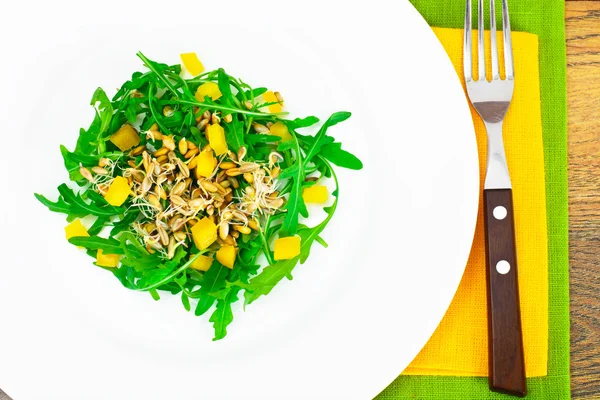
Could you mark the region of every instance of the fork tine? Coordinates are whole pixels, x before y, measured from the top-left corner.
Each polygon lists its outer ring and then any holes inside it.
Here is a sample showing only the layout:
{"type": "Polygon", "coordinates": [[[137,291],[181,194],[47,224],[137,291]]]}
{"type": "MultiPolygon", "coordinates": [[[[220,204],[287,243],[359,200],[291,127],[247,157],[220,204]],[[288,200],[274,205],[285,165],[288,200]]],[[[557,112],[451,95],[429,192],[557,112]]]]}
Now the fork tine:
{"type": "Polygon", "coordinates": [[[486,79],[486,74],[484,44],[484,5],[483,0],[478,0],[478,81],[482,81],[486,79]]]}
{"type": "Polygon", "coordinates": [[[502,0],[503,24],[504,51],[505,66],[506,74],[506,79],[514,79],[514,69],[512,49],[511,31],[507,0],[502,0]]]}
{"type": "Polygon", "coordinates": [[[465,81],[470,81],[473,79],[472,72],[472,16],[472,5],[471,0],[466,0],[466,7],[465,18],[464,31],[463,54],[463,66],[465,81]]]}
{"type": "Polygon", "coordinates": [[[495,4],[495,0],[490,0],[490,33],[491,51],[491,55],[492,79],[496,80],[500,78],[499,73],[499,69],[498,50],[496,34],[496,25],[495,4]]]}

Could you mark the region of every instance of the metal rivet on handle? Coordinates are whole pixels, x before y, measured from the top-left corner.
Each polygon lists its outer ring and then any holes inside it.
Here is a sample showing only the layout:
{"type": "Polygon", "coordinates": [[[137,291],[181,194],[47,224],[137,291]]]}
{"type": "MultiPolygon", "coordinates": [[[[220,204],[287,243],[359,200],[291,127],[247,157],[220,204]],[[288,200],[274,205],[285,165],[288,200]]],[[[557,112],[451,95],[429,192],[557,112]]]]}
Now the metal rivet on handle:
{"type": "Polygon", "coordinates": [[[498,220],[503,220],[507,215],[507,210],[505,207],[501,206],[498,206],[493,209],[493,216],[498,220]]]}
{"type": "Polygon", "coordinates": [[[509,272],[511,267],[510,266],[509,262],[505,260],[501,260],[496,264],[496,268],[497,272],[503,275],[508,273],[509,272]]]}

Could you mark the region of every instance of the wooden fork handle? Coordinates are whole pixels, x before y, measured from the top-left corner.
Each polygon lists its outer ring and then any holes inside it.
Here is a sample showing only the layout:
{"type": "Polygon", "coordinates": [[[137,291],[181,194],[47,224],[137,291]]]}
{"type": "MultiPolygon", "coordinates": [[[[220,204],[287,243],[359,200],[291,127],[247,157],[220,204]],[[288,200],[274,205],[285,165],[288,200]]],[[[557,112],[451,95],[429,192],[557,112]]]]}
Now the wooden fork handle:
{"type": "Polygon", "coordinates": [[[488,321],[489,355],[489,385],[491,390],[523,397],[526,395],[526,385],[518,284],[512,193],[512,189],[486,189],[484,193],[484,209],[486,261],[488,321]]]}

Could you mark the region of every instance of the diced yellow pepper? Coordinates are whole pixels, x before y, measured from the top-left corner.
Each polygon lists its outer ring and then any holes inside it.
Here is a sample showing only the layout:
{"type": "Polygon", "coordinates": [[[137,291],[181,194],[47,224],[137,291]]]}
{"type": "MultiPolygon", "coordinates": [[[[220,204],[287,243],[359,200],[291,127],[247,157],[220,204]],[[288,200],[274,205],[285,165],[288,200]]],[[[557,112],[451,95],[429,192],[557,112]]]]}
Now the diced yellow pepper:
{"type": "Polygon", "coordinates": [[[287,237],[279,238],[275,241],[274,246],[274,260],[285,260],[294,258],[300,254],[301,242],[301,238],[298,236],[294,236],[292,237],[287,237]]]}
{"type": "Polygon", "coordinates": [[[110,204],[114,206],[121,206],[126,200],[131,193],[131,191],[128,180],[121,176],[117,176],[113,181],[107,191],[104,195],[105,200],[110,204]]]}
{"type": "Polygon", "coordinates": [[[320,204],[325,203],[328,199],[329,194],[326,186],[318,185],[307,187],[303,189],[303,198],[305,203],[311,203],[320,204]]]}
{"type": "Polygon", "coordinates": [[[79,219],[75,220],[65,227],[65,231],[66,237],[67,240],[73,237],[88,237],[90,236],[87,230],[84,225],[83,225],[79,219]]]}
{"type": "Polygon", "coordinates": [[[271,91],[267,91],[262,95],[263,99],[266,103],[272,103],[277,102],[277,104],[272,104],[268,106],[269,111],[272,113],[278,113],[282,112],[283,108],[281,104],[279,103],[277,98],[275,94],[271,91]]]}
{"type": "Polygon", "coordinates": [[[202,177],[210,177],[212,174],[216,166],[216,160],[211,149],[210,151],[203,151],[198,155],[198,159],[196,167],[196,178],[199,179],[202,177]]]}
{"type": "Polygon", "coordinates": [[[191,75],[196,76],[204,71],[204,66],[198,58],[195,52],[190,53],[186,53],[180,54],[180,56],[184,66],[191,75]]]}
{"type": "Polygon", "coordinates": [[[237,253],[237,248],[233,246],[229,245],[224,245],[217,251],[216,256],[217,260],[223,265],[231,269],[233,268],[237,253]]]}
{"type": "Polygon", "coordinates": [[[213,262],[213,258],[207,256],[201,255],[199,255],[190,266],[192,268],[201,271],[207,271],[211,266],[213,262]]]}
{"type": "Polygon", "coordinates": [[[270,128],[270,133],[277,136],[281,137],[283,141],[287,141],[292,139],[292,137],[290,133],[289,132],[287,125],[286,125],[280,121],[273,124],[270,128]]]}
{"type": "Polygon", "coordinates": [[[196,99],[201,102],[204,102],[206,95],[214,101],[220,98],[222,94],[219,89],[218,84],[214,82],[207,82],[198,87],[195,95],[196,99]]]}
{"type": "Polygon", "coordinates": [[[211,219],[205,217],[193,226],[191,230],[196,247],[200,250],[204,250],[217,240],[217,227],[211,219]]]}
{"type": "Polygon", "coordinates": [[[130,124],[125,124],[116,132],[110,137],[110,141],[118,147],[122,151],[126,151],[136,146],[140,143],[140,137],[135,129],[130,124]]]}
{"type": "Polygon", "coordinates": [[[116,267],[119,263],[119,255],[113,254],[103,254],[103,251],[100,249],[98,249],[97,254],[97,259],[96,264],[100,266],[112,268],[116,267]]]}
{"type": "Polygon", "coordinates": [[[224,130],[222,126],[218,124],[210,124],[206,129],[207,136],[211,147],[215,152],[217,156],[227,153],[228,149],[227,144],[225,139],[225,135],[224,130]]]}

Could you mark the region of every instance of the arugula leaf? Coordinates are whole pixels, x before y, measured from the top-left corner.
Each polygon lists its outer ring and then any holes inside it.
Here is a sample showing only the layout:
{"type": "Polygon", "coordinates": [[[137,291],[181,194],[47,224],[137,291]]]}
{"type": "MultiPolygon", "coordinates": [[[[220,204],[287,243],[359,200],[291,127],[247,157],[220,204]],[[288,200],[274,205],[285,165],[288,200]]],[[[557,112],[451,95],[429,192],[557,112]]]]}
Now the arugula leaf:
{"type": "Polygon", "coordinates": [[[332,114],[319,130],[315,137],[315,139],[311,146],[307,151],[306,156],[306,163],[310,162],[313,157],[320,152],[321,147],[327,144],[333,143],[334,139],[331,137],[326,135],[327,130],[331,127],[350,118],[351,114],[350,112],[337,112],[332,114]]]}
{"type": "Polygon", "coordinates": [[[92,236],[98,235],[102,230],[106,224],[109,220],[109,218],[107,217],[101,216],[103,217],[98,217],[93,224],[88,230],[88,233],[92,236]]]}
{"type": "Polygon", "coordinates": [[[226,280],[229,274],[230,269],[224,266],[215,260],[210,268],[205,273],[199,291],[200,296],[195,310],[195,315],[199,316],[205,313],[214,303],[216,299],[212,294],[226,287],[226,280]]]}
{"type": "Polygon", "coordinates": [[[322,146],[320,153],[323,157],[337,166],[354,170],[359,170],[363,168],[363,163],[357,157],[341,148],[342,144],[338,142],[327,144],[322,146]]]}
{"type": "Polygon", "coordinates": [[[125,216],[119,220],[113,223],[113,228],[110,233],[110,236],[115,236],[124,231],[129,229],[131,224],[138,218],[139,214],[137,213],[130,212],[125,214],[125,216]]]}
{"type": "Polygon", "coordinates": [[[299,261],[302,265],[309,256],[311,247],[315,240],[321,242],[322,240],[319,236],[333,216],[337,207],[339,193],[337,188],[338,184],[337,178],[331,166],[324,161],[332,175],[336,185],[336,189],[333,193],[335,199],[332,205],[323,209],[328,215],[321,223],[312,228],[301,226],[297,233],[301,240],[300,255],[292,259],[279,261],[264,268],[260,274],[252,278],[247,285],[245,285],[246,290],[245,295],[245,305],[250,304],[260,297],[269,294],[276,284],[286,277],[291,280],[292,278],[291,273],[299,261]]]}
{"type": "Polygon", "coordinates": [[[110,125],[111,120],[113,116],[114,111],[111,102],[106,94],[102,88],[98,87],[94,93],[90,104],[95,108],[96,112],[99,117],[101,122],[100,127],[98,134],[100,136],[104,134],[107,130],[110,125]]]}
{"type": "Polygon", "coordinates": [[[218,85],[219,89],[222,94],[222,99],[228,104],[233,104],[233,95],[231,89],[231,84],[228,76],[225,72],[223,68],[219,68],[217,73],[218,79],[218,85]]]}
{"type": "Polygon", "coordinates": [[[61,145],[60,148],[61,154],[63,158],[64,162],[65,169],[69,172],[69,179],[72,181],[80,181],[84,179],[79,170],[80,166],[71,156],[72,153],[69,152],[65,146],[61,145]]]}
{"type": "Polygon", "coordinates": [[[185,292],[182,292],[181,295],[181,300],[184,307],[188,313],[191,309],[191,307],[189,297],[185,292]]]}
{"type": "Polygon", "coordinates": [[[169,69],[168,65],[149,60],[143,53],[139,52],[136,55],[143,61],[144,65],[150,69],[164,86],[171,91],[173,95],[177,96],[180,94],[173,84],[164,74],[165,71],[169,69]]]}
{"type": "Polygon", "coordinates": [[[49,200],[41,194],[34,193],[34,195],[38,201],[39,201],[48,208],[51,212],[58,212],[66,214],[71,218],[79,218],[87,215],[87,212],[65,202],[63,198],[59,196],[57,202],[53,202],[49,200]]]}
{"type": "Polygon", "coordinates": [[[256,134],[254,135],[248,135],[246,138],[246,142],[252,145],[252,144],[263,143],[273,143],[277,142],[281,140],[281,137],[273,135],[260,134],[256,134]]]}
{"type": "Polygon", "coordinates": [[[103,238],[96,236],[90,236],[88,237],[73,237],[68,240],[70,243],[80,247],[84,247],[91,250],[96,250],[100,249],[106,254],[116,254],[120,255],[125,253],[124,252],[120,244],[117,240],[110,238],[103,238]]]}
{"type": "Polygon", "coordinates": [[[103,207],[101,208],[93,204],[89,204],[84,201],[79,195],[74,193],[71,189],[68,188],[66,184],[61,184],[58,188],[58,190],[65,202],[66,202],[86,213],[91,215],[100,216],[112,216],[123,213],[124,210],[122,208],[118,208],[111,206],[103,207]]]}
{"type": "Polygon", "coordinates": [[[132,290],[137,290],[137,286],[136,282],[137,276],[135,270],[132,268],[124,265],[120,266],[122,267],[116,268],[112,271],[114,275],[121,283],[125,287],[132,290]]]}
{"type": "Polygon", "coordinates": [[[285,277],[291,277],[291,273],[298,262],[300,258],[300,255],[292,259],[279,261],[264,268],[260,274],[250,280],[246,286],[245,299],[245,305],[249,305],[263,295],[268,295],[275,286],[278,283],[285,277]]]}
{"type": "MultiPolygon", "coordinates": [[[[241,147],[245,146],[245,142],[242,122],[235,117],[232,122],[224,125],[225,129],[225,133],[227,145],[232,151],[237,152],[241,147]]],[[[246,137],[249,138],[250,136],[246,137]]]]}
{"type": "Polygon", "coordinates": [[[289,120],[285,120],[284,123],[289,127],[287,128],[292,129],[294,130],[309,127],[314,125],[318,123],[320,119],[314,116],[307,116],[309,117],[301,118],[297,118],[291,121],[289,120]]]}
{"type": "Polygon", "coordinates": [[[237,295],[240,289],[233,287],[229,291],[224,298],[217,301],[216,309],[208,320],[213,323],[215,334],[213,341],[223,339],[227,333],[227,328],[233,320],[233,315],[231,307],[232,304],[239,300],[237,295]]]}
{"type": "Polygon", "coordinates": [[[288,172],[293,180],[292,186],[285,209],[288,211],[283,221],[281,231],[284,236],[291,236],[295,234],[298,227],[298,220],[299,216],[308,217],[308,213],[302,194],[302,184],[305,178],[304,167],[304,163],[298,139],[293,132],[293,140],[296,145],[296,158],[297,170],[288,172]]]}

